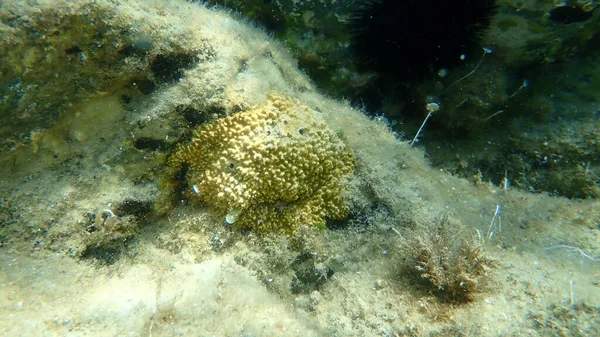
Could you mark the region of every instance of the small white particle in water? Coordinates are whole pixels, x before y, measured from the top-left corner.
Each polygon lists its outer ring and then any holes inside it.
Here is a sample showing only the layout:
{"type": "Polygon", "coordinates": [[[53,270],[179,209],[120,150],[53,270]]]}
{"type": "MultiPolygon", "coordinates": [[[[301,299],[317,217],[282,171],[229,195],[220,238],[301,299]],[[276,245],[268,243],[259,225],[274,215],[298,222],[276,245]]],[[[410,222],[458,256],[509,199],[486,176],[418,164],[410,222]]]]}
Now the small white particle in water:
{"type": "Polygon", "coordinates": [[[195,194],[199,194],[199,192],[200,192],[198,187],[197,185],[193,185],[192,188],[192,189],[195,194]]]}

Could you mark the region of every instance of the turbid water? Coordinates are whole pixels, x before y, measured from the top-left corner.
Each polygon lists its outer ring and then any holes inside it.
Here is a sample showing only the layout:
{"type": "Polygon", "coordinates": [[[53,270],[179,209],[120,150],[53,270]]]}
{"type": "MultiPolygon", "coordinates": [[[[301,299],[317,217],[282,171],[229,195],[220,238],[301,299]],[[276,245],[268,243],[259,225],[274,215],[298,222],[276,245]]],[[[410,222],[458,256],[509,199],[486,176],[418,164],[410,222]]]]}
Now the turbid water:
{"type": "MultiPolygon", "coordinates": [[[[499,180],[488,177],[482,165],[473,176],[466,174],[485,155],[482,143],[443,139],[435,118],[425,125],[419,141],[411,145],[414,134],[401,134],[401,120],[324,94],[307,74],[298,70],[295,56],[269,34],[226,10],[183,1],[78,1],[48,0],[33,2],[12,1],[0,3],[1,176],[0,233],[0,336],[600,336],[600,205],[595,197],[597,158],[582,156],[577,164],[561,159],[596,152],[599,122],[593,118],[597,103],[588,84],[553,98],[555,111],[582,112],[569,131],[559,119],[545,120],[544,126],[513,143],[517,147],[555,126],[554,137],[571,133],[585,138],[552,138],[531,152],[518,152],[539,158],[540,186],[569,186],[575,191],[527,188],[531,177],[514,173],[516,153],[499,180]]],[[[500,61],[497,48],[477,72],[452,89],[474,88],[500,61]]],[[[488,132],[487,147],[496,152],[493,139],[502,132],[488,132]]],[[[453,75],[460,79],[474,68],[468,67],[453,75]]],[[[404,133],[416,131],[424,116],[413,127],[407,124],[404,133]]],[[[571,71],[574,65],[561,64],[562,71],[571,71]]],[[[528,101],[539,105],[541,93],[528,101]]],[[[441,117],[448,103],[439,102],[441,117]]],[[[532,165],[521,172],[539,172],[532,165]]]]}

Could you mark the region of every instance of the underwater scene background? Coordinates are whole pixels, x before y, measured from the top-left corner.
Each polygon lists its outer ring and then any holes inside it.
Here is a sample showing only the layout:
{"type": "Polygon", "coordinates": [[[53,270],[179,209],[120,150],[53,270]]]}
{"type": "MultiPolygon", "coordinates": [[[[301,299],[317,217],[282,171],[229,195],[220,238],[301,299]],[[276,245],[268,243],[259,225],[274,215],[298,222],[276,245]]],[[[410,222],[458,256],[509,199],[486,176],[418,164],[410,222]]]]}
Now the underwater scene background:
{"type": "Polygon", "coordinates": [[[24,1],[0,1],[0,336],[600,336],[600,14],[595,1],[520,0],[400,1],[281,0],[277,1],[53,0],[24,1]]]}

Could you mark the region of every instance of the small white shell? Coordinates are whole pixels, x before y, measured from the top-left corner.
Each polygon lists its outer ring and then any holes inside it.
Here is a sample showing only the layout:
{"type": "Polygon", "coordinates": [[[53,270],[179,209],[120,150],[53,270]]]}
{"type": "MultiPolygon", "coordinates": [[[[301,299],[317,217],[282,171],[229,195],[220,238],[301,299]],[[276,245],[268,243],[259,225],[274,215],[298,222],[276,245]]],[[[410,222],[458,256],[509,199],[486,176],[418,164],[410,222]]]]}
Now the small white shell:
{"type": "Polygon", "coordinates": [[[108,218],[115,217],[115,215],[110,209],[107,209],[103,210],[102,214],[104,218],[108,218]]]}
{"type": "Polygon", "coordinates": [[[234,223],[236,223],[235,222],[241,213],[241,211],[239,210],[237,210],[233,209],[235,210],[230,210],[225,217],[225,222],[230,225],[234,223]]]}

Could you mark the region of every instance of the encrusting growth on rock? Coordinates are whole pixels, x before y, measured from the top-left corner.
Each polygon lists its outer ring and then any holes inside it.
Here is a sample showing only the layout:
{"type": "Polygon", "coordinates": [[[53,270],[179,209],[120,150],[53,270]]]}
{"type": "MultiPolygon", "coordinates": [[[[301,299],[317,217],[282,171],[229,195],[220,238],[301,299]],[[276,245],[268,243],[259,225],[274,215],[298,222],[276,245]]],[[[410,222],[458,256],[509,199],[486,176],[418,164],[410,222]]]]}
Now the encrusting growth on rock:
{"type": "Polygon", "coordinates": [[[343,179],[352,174],[354,166],[353,155],[316,112],[294,99],[271,94],[264,105],[201,125],[194,133],[190,143],[179,147],[169,161],[170,167],[177,172],[187,169],[185,179],[188,187],[184,193],[190,201],[202,201],[239,228],[249,228],[258,232],[293,232],[302,224],[315,226],[322,225],[326,218],[337,219],[343,218],[348,211],[342,197],[343,179]]]}

